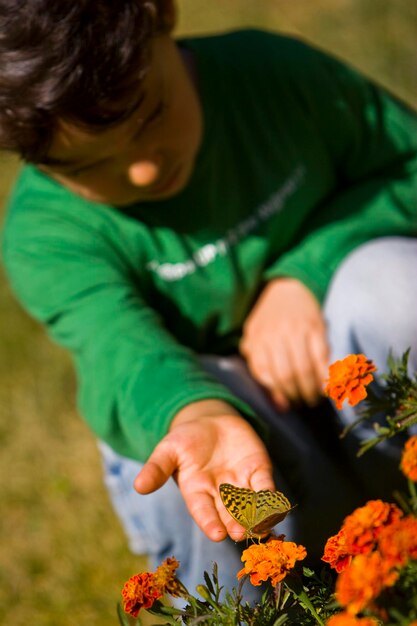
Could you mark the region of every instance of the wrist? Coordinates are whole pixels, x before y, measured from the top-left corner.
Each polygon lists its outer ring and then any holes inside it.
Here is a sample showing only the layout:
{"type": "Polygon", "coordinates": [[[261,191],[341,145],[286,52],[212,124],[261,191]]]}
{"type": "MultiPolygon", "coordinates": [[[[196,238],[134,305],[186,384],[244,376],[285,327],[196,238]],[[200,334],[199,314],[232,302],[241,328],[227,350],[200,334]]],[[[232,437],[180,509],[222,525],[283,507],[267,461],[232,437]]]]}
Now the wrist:
{"type": "Polygon", "coordinates": [[[278,276],[271,279],[265,284],[265,288],[283,287],[298,287],[300,286],[306,289],[308,289],[299,279],[288,276],[282,275],[284,276],[278,276]]]}
{"type": "Polygon", "coordinates": [[[281,297],[296,298],[308,298],[309,301],[314,301],[320,308],[320,304],[314,292],[305,284],[297,278],[294,278],[290,276],[279,276],[270,280],[266,285],[261,295],[269,294],[269,297],[275,297],[283,298],[281,297]]]}
{"type": "Polygon", "coordinates": [[[233,406],[222,400],[216,399],[208,399],[191,403],[182,408],[174,417],[170,426],[170,430],[174,427],[189,421],[210,417],[218,417],[228,415],[240,416],[240,413],[233,406]]]}

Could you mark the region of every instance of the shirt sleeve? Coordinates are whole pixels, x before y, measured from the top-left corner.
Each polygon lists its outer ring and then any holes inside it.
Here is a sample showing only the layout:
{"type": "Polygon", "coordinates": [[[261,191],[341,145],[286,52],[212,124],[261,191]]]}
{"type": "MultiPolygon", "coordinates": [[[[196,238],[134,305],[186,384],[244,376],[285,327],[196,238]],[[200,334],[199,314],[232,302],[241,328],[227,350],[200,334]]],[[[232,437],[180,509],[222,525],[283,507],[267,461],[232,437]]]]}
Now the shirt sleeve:
{"type": "Polygon", "coordinates": [[[73,232],[68,224],[43,224],[39,215],[37,223],[25,224],[26,235],[10,232],[4,243],[3,250],[7,271],[16,294],[27,310],[45,325],[53,338],[73,354],[78,375],[80,411],[96,435],[121,454],[143,462],[168,430],[171,420],[179,410],[191,402],[212,398],[224,400],[236,408],[261,432],[262,427],[252,409],[203,370],[194,352],[176,341],[166,329],[160,317],[147,303],[135,285],[106,246],[104,238],[94,238],[84,230],[73,232]]]}
{"type": "Polygon", "coordinates": [[[417,119],[415,113],[384,90],[342,63],[316,50],[309,49],[298,55],[298,61],[293,63],[288,81],[294,97],[302,107],[315,133],[319,135],[332,164],[336,181],[335,190],[307,219],[294,245],[267,268],[263,276],[267,280],[281,276],[290,276],[301,280],[322,302],[332,276],[340,262],[356,247],[374,238],[389,236],[417,236],[417,119]]]}

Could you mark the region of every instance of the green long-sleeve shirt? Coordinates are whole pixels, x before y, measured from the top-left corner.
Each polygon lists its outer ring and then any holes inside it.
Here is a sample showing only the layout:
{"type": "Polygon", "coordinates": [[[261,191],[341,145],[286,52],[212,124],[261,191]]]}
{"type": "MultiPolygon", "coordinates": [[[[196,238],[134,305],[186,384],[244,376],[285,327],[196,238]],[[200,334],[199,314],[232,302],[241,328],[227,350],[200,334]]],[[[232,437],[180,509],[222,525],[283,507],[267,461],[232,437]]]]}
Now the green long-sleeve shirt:
{"type": "Polygon", "coordinates": [[[415,114],[347,66],[296,40],[257,31],[244,31],[181,41],[195,54],[204,119],[204,135],[194,172],[187,188],[172,199],[120,208],[85,201],[30,165],[23,168],[10,201],[3,246],[5,263],[14,291],[30,313],[46,325],[53,338],[72,352],[78,373],[80,410],[99,437],[123,454],[143,461],[166,432],[174,415],[189,402],[210,398],[227,400],[251,419],[252,411],[200,368],[197,354],[235,351],[243,323],[264,282],[276,276],[293,276],[309,287],[321,302],[336,267],[353,248],[373,238],[389,235],[417,235],[417,126],[415,114]]]}

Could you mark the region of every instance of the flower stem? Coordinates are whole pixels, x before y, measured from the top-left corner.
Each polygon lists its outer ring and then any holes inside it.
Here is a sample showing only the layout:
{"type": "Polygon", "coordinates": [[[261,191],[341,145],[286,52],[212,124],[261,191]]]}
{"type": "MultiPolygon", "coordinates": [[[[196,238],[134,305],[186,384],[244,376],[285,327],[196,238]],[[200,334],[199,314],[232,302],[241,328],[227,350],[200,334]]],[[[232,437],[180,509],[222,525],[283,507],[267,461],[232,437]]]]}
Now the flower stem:
{"type": "Polygon", "coordinates": [[[408,479],[408,484],[409,490],[411,497],[411,506],[414,513],[417,511],[417,491],[415,482],[410,479],[408,479]]]}

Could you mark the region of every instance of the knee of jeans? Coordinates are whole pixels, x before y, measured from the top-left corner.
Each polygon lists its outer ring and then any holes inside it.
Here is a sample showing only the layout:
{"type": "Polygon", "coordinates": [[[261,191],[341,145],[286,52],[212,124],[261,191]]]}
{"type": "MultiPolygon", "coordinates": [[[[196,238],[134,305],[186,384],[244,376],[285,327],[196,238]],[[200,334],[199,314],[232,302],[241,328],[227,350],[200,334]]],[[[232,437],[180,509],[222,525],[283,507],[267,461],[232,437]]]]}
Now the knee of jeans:
{"type": "Polygon", "coordinates": [[[417,264],[417,240],[395,237],[374,240],[358,248],[349,255],[336,272],[330,285],[324,305],[324,313],[328,326],[328,332],[332,355],[332,359],[341,358],[350,352],[365,352],[369,358],[373,359],[380,371],[386,369],[386,363],[389,350],[398,358],[408,347],[412,348],[410,359],[410,370],[417,366],[417,324],[415,324],[415,312],[417,308],[417,281],[415,281],[415,268],[417,264]]]}
{"type": "Polygon", "coordinates": [[[147,554],[157,560],[161,560],[179,551],[179,546],[186,544],[187,529],[191,521],[182,498],[176,485],[172,479],[156,492],[146,495],[139,494],[134,490],[133,482],[142,465],[114,454],[113,458],[104,458],[104,465],[105,471],[104,480],[115,512],[119,519],[127,537],[130,549],[135,554],[147,554]]]}

